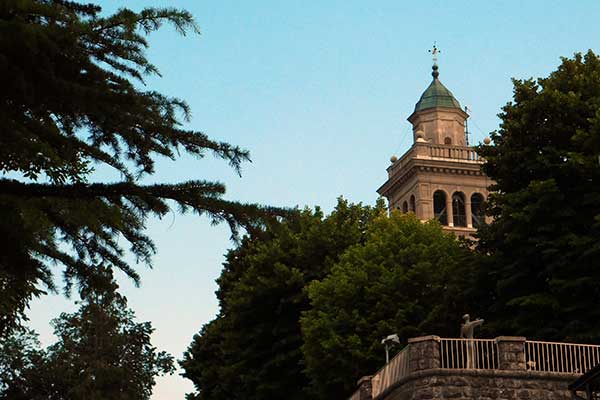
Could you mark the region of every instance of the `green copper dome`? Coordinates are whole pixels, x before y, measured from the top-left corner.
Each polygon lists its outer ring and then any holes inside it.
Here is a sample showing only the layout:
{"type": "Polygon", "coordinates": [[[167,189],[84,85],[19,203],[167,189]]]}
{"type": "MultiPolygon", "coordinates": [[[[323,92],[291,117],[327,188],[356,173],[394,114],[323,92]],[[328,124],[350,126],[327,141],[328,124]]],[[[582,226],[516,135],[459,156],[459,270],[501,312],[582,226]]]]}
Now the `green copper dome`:
{"type": "Polygon", "coordinates": [[[460,103],[456,100],[452,94],[438,79],[439,74],[437,65],[434,65],[432,75],[434,79],[422,95],[418,102],[416,103],[414,112],[437,107],[452,108],[456,108],[461,109],[460,103]]]}

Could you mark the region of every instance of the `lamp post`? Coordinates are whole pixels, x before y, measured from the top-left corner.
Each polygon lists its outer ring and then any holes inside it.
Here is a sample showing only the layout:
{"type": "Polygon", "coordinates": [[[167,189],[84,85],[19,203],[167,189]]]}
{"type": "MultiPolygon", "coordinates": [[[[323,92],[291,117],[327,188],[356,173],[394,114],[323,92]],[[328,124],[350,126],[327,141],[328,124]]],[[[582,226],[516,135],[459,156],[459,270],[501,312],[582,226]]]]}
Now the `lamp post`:
{"type": "Polygon", "coordinates": [[[389,363],[389,351],[394,344],[400,344],[400,342],[399,338],[397,334],[392,334],[386,337],[387,338],[382,339],[381,343],[385,346],[386,358],[386,364],[389,363]]]}

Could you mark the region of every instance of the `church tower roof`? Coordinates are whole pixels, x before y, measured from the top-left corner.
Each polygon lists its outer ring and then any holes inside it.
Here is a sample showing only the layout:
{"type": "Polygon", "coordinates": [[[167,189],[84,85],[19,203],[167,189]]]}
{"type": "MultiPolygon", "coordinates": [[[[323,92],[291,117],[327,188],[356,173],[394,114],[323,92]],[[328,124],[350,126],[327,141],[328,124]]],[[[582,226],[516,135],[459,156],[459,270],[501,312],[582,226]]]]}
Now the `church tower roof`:
{"type": "Polygon", "coordinates": [[[443,85],[439,79],[439,73],[437,64],[433,64],[432,71],[433,80],[431,83],[421,96],[418,102],[416,103],[414,113],[427,109],[440,107],[461,109],[460,103],[458,101],[448,89],[443,85]]]}

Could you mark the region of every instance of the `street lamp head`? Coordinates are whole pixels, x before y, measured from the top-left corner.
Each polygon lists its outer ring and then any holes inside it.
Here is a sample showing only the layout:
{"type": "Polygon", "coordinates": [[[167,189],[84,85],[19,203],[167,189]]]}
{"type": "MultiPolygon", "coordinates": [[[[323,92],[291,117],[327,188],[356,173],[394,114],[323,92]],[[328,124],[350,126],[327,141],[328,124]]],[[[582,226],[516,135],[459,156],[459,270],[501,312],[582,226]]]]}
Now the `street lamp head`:
{"type": "Polygon", "coordinates": [[[386,337],[387,338],[382,339],[381,343],[388,346],[394,344],[399,344],[400,342],[399,338],[397,334],[392,334],[386,337]]]}

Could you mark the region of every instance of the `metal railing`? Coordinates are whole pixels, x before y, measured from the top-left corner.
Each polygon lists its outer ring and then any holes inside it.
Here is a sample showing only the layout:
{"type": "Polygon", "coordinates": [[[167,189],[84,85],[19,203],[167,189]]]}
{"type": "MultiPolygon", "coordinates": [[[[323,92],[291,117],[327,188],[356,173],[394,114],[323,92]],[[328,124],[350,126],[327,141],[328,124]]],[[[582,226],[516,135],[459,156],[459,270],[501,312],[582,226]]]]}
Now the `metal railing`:
{"type": "Polygon", "coordinates": [[[525,350],[526,368],[531,371],[583,374],[600,363],[600,346],[596,345],[551,342],[531,341],[526,341],[525,350]]]}
{"type": "Polygon", "coordinates": [[[376,373],[371,380],[372,384],[372,397],[374,398],[398,381],[409,374],[409,346],[407,346],[402,350],[387,364],[376,373]]]}
{"type": "Polygon", "coordinates": [[[440,340],[440,364],[441,368],[450,369],[497,369],[499,364],[498,359],[498,348],[495,339],[462,339],[444,338],[440,340]]]}

